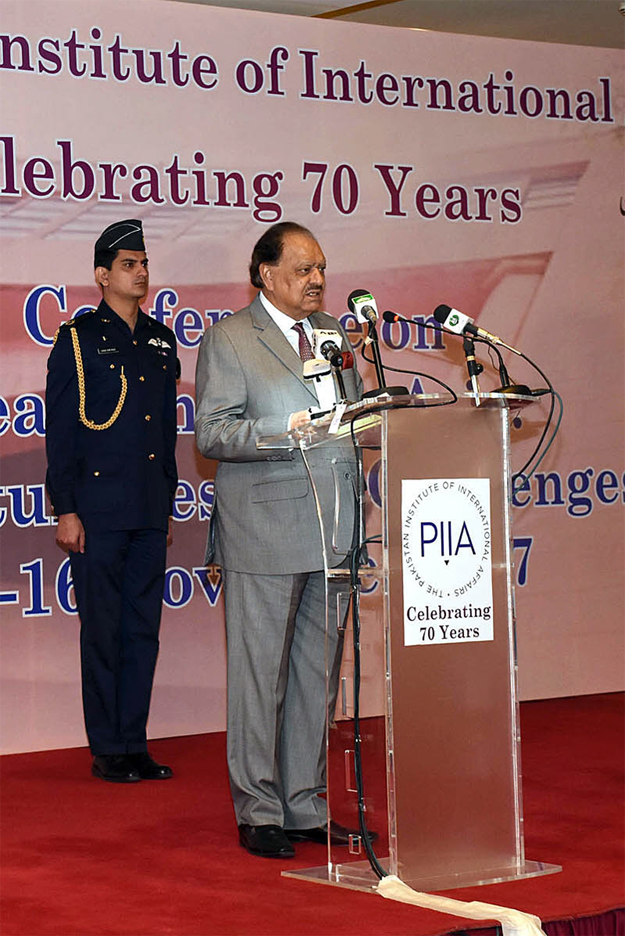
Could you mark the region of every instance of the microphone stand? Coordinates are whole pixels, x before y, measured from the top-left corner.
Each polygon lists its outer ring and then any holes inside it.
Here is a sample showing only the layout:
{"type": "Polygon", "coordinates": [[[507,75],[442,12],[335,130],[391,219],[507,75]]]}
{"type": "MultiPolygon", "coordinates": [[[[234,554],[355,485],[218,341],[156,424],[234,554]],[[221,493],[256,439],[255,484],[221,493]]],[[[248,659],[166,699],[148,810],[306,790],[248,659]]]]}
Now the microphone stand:
{"type": "Polygon", "coordinates": [[[482,339],[494,351],[498,358],[499,364],[498,368],[501,384],[494,392],[505,394],[512,394],[531,395],[531,389],[526,385],[516,384],[512,383],[500,351],[496,345],[486,339],[482,339]]]}
{"type": "Polygon", "coordinates": [[[465,334],[463,341],[463,349],[465,354],[468,372],[472,388],[475,395],[475,402],[476,406],[480,406],[478,375],[483,371],[483,366],[475,359],[475,345],[473,339],[465,334]]]}
{"type": "Polygon", "coordinates": [[[343,358],[341,354],[335,354],[330,359],[330,363],[335,377],[337,381],[340,396],[340,400],[337,402],[348,402],[347,399],[345,384],[342,375],[343,358]]]}
{"type": "Polygon", "coordinates": [[[387,387],[385,380],[384,371],[381,359],[377,331],[375,321],[368,319],[368,338],[372,348],[373,360],[379,387],[366,391],[362,394],[362,398],[377,397],[383,393],[392,396],[409,394],[408,388],[401,386],[387,387]]]}

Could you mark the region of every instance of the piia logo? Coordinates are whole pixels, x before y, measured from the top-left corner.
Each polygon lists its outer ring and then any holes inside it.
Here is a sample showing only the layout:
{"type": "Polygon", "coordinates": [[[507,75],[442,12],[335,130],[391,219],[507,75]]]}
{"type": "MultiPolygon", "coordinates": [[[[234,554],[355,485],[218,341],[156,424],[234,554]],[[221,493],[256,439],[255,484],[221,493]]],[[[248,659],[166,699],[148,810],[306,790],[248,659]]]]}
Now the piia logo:
{"type": "Polygon", "coordinates": [[[404,617],[404,643],[408,645],[493,640],[491,531],[490,516],[490,483],[488,478],[468,479],[450,479],[402,480],[402,537],[404,617]]]}
{"type": "Polygon", "coordinates": [[[439,479],[426,482],[404,482],[404,500],[402,544],[405,571],[424,591],[446,598],[470,590],[485,576],[489,577],[491,545],[489,489],[487,479],[439,479]]]}

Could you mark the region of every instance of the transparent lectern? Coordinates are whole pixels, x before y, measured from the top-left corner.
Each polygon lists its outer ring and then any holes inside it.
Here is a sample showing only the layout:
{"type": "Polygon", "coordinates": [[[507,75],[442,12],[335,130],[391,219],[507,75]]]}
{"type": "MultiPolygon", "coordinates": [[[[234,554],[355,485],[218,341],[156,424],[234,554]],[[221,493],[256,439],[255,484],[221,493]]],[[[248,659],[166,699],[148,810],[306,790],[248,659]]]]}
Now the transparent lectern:
{"type": "MultiPolygon", "coordinates": [[[[338,682],[336,660],[328,658],[327,799],[330,818],[350,828],[359,829],[354,746],[354,643],[349,605],[350,575],[346,560],[355,528],[368,542],[358,574],[359,617],[359,724],[366,827],[377,835],[373,847],[381,868],[417,890],[440,890],[523,878],[559,871],[560,867],[526,859],[524,851],[514,605],[510,527],[510,411],[532,399],[494,394],[466,395],[450,406],[451,397],[434,393],[354,404],[339,417],[305,431],[262,440],[262,448],[300,448],[315,492],[324,551],[328,627],[339,627],[343,647],[338,682]],[[402,495],[406,482],[489,479],[492,594],[492,635],[487,639],[461,639],[473,630],[453,628],[459,640],[417,645],[406,643],[402,495]]],[[[349,847],[328,845],[327,865],[282,873],[286,875],[363,890],[374,889],[378,880],[365,853],[362,837],[354,836],[349,847]]]]}

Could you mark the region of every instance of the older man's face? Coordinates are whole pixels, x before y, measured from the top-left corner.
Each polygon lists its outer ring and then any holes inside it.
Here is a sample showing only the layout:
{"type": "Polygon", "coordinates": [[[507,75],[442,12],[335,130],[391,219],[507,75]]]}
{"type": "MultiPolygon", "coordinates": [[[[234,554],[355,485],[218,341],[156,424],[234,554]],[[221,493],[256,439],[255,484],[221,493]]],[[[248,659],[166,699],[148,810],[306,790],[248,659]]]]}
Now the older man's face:
{"type": "Polygon", "coordinates": [[[302,320],[312,313],[321,309],[325,285],[325,274],[326,262],[325,257],[318,243],[309,235],[299,232],[292,232],[285,235],[281,259],[276,265],[260,264],[260,271],[266,296],[277,308],[297,321],[302,320]]]}

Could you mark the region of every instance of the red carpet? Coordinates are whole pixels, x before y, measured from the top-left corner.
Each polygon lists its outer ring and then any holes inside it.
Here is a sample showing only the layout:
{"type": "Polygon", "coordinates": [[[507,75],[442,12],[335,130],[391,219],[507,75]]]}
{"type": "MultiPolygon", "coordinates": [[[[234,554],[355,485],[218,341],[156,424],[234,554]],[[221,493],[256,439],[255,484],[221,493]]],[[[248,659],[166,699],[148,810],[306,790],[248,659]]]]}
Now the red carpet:
{"type": "MultiPolygon", "coordinates": [[[[1,933],[5,936],[271,936],[435,936],[455,930],[495,934],[494,927],[386,901],[382,897],[280,877],[282,868],[321,865],[326,853],[321,845],[299,845],[295,862],[263,860],[248,855],[238,846],[226,775],[224,735],[218,734],[154,741],[150,747],[158,759],[173,765],[177,776],[171,781],[121,785],[107,784],[90,777],[88,751],[79,749],[0,757],[2,791],[2,904],[1,933]]],[[[613,936],[622,931],[625,899],[623,852],[624,695],[612,694],[522,704],[524,794],[527,856],[563,865],[563,873],[519,882],[448,892],[457,899],[486,901],[538,914],[549,936],[613,936]]]]}

